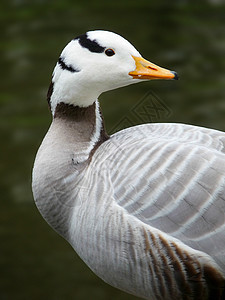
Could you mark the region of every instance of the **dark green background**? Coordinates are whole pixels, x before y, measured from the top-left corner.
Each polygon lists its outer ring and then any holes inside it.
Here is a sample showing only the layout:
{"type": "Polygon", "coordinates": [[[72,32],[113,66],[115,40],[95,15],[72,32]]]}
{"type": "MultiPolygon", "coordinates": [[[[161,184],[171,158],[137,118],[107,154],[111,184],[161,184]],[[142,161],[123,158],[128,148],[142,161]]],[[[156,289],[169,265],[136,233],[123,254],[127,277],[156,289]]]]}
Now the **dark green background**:
{"type": "Polygon", "coordinates": [[[32,1],[17,0],[13,1],[2,0],[0,4],[1,42],[0,68],[1,76],[0,105],[1,171],[0,248],[0,300],[36,300],[79,299],[115,300],[138,299],[110,287],[95,276],[77,256],[70,246],[47,225],[39,214],[33,202],[31,190],[31,174],[34,157],[40,143],[51,121],[51,117],[45,99],[53,68],[62,49],[69,40],[89,30],[104,29],[117,32],[132,42],[145,58],[160,65],[177,71],[180,76],[180,81],[153,81],[131,86],[104,94],[100,98],[108,130],[142,122],[141,115],[135,114],[138,105],[151,98],[148,93],[154,93],[153,102],[163,108],[158,115],[153,113],[148,121],[161,122],[182,122],[225,130],[224,116],[225,112],[225,6],[223,1],[164,1],[160,0],[146,1],[74,1],[64,0],[44,1],[40,0],[32,1]]]}

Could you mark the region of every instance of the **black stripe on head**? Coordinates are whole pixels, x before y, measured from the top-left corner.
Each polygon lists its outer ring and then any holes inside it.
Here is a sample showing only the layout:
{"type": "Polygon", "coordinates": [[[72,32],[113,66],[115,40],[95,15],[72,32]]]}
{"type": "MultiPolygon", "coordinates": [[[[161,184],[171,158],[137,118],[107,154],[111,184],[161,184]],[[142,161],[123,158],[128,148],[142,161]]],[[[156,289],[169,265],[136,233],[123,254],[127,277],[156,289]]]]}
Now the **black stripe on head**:
{"type": "Polygon", "coordinates": [[[63,57],[60,57],[58,61],[58,63],[61,67],[63,70],[67,70],[74,73],[74,72],[78,72],[81,70],[76,69],[71,65],[67,65],[65,62],[63,57]]]}
{"type": "Polygon", "coordinates": [[[75,39],[75,40],[78,39],[79,44],[83,47],[88,49],[89,51],[97,53],[101,53],[104,52],[105,48],[98,44],[99,43],[95,40],[91,40],[87,37],[87,33],[86,33],[82,35],[81,35],[76,38],[75,39]]]}

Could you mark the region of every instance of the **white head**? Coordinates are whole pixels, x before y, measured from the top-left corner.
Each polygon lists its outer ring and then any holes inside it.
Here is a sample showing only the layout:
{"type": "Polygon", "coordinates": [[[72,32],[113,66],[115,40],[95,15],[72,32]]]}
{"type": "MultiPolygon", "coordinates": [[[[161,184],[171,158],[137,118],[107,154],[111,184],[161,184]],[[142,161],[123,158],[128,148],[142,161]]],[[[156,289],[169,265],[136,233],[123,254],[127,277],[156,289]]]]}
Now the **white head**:
{"type": "Polygon", "coordinates": [[[52,80],[53,88],[48,95],[51,108],[53,114],[58,103],[62,102],[82,107],[86,107],[92,104],[99,96],[103,92],[131,84],[142,80],[158,78],[176,78],[176,74],[167,70],[161,68],[143,59],[138,51],[126,40],[122,37],[112,32],[98,30],[96,31],[90,31],[72,40],[63,50],[54,70],[52,80]]]}

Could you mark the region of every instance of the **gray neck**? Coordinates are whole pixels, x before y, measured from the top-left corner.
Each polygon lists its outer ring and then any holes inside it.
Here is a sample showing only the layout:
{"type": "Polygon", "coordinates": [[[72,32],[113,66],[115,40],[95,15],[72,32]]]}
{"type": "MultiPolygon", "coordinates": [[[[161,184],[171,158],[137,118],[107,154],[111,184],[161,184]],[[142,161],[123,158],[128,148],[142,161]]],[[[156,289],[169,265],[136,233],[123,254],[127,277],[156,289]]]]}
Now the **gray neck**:
{"type": "Polygon", "coordinates": [[[70,145],[72,144],[73,148],[81,146],[84,150],[87,156],[90,158],[99,145],[109,138],[106,132],[103,120],[98,101],[96,100],[93,104],[87,107],[82,107],[66,104],[61,102],[57,106],[54,114],[53,121],[53,126],[55,125],[58,127],[64,128],[66,135],[67,141],[70,145]]]}
{"type": "Polygon", "coordinates": [[[35,163],[33,173],[33,190],[37,206],[45,219],[55,230],[66,238],[70,219],[71,207],[75,206],[77,202],[81,182],[84,178],[83,174],[84,170],[89,163],[94,153],[101,143],[108,139],[108,135],[106,134],[100,111],[98,105],[97,101],[89,107],[83,108],[62,103],[57,105],[51,126],[38,152],[35,163]]]}

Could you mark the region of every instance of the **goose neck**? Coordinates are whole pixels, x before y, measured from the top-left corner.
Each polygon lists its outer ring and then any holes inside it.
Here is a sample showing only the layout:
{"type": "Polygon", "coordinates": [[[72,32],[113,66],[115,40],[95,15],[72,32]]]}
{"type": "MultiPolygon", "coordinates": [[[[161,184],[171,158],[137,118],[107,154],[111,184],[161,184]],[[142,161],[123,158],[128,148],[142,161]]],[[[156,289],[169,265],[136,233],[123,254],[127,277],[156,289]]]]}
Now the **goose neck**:
{"type": "Polygon", "coordinates": [[[96,150],[99,145],[109,138],[106,132],[103,119],[98,100],[96,100],[93,104],[87,107],[82,107],[66,104],[62,102],[57,105],[54,115],[53,120],[53,124],[60,125],[61,128],[63,128],[69,143],[74,145],[82,145],[82,149],[85,144],[85,154],[89,156],[96,150]]]}

